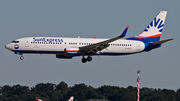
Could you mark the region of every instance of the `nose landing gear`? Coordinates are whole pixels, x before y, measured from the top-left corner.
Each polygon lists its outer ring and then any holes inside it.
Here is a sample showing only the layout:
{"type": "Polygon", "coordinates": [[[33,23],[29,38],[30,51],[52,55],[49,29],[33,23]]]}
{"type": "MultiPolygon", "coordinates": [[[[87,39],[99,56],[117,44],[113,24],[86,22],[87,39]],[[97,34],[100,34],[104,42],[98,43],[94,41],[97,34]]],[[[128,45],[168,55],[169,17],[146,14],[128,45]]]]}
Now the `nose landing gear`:
{"type": "Polygon", "coordinates": [[[23,60],[25,58],[22,56],[21,55],[20,60],[23,60]]]}
{"type": "Polygon", "coordinates": [[[24,59],[23,54],[24,53],[18,52],[14,52],[14,54],[21,55],[20,58],[20,60],[23,60],[24,59]]]}

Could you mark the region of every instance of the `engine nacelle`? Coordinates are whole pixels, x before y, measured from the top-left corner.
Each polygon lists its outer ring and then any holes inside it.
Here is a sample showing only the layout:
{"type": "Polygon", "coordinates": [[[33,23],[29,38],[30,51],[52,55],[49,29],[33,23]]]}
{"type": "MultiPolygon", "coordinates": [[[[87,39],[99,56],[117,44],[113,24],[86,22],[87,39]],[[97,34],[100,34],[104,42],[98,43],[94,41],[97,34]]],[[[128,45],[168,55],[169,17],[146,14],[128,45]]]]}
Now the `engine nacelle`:
{"type": "Polygon", "coordinates": [[[64,49],[65,55],[66,56],[80,56],[81,54],[81,50],[80,52],[79,48],[66,48],[64,49]]]}
{"type": "Polygon", "coordinates": [[[56,53],[56,58],[68,59],[72,59],[72,56],[68,56],[57,54],[56,53]]]}

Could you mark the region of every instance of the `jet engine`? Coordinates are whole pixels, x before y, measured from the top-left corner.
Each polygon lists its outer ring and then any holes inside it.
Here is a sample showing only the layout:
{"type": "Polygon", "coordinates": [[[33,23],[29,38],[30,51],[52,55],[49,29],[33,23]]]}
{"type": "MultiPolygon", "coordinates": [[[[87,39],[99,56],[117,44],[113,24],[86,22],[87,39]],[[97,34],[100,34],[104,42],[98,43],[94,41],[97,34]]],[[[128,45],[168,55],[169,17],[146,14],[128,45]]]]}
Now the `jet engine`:
{"type": "Polygon", "coordinates": [[[65,56],[80,56],[81,54],[81,50],[80,52],[79,48],[65,48],[64,50],[65,56]]]}

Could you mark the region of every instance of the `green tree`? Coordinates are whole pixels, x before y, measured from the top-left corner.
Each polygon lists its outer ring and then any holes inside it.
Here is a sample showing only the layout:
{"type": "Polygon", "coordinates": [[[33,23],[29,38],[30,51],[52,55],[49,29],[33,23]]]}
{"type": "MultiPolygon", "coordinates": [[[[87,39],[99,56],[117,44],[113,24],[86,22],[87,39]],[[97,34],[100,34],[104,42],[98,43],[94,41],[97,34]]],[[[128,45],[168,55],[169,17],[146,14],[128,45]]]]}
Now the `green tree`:
{"type": "Polygon", "coordinates": [[[22,101],[17,95],[13,95],[12,98],[14,101],[22,101]]]}
{"type": "Polygon", "coordinates": [[[176,101],[176,92],[174,90],[170,90],[164,89],[161,91],[163,91],[166,97],[166,100],[171,101],[176,101]]]}
{"type": "Polygon", "coordinates": [[[58,101],[58,96],[54,95],[51,96],[51,101],[58,101]]]}
{"type": "MultiPolygon", "coordinates": [[[[104,98],[109,100],[112,101],[133,101],[137,99],[137,88],[135,87],[129,86],[126,88],[122,88],[115,86],[113,86],[105,85],[98,88],[94,88],[90,86],[88,86],[82,83],[83,84],[75,84],[74,86],[70,87],[64,82],[62,81],[57,85],[50,83],[40,83],[36,85],[30,89],[29,88],[28,86],[15,85],[13,86],[5,85],[2,87],[0,87],[0,101],[35,101],[36,96],[44,101],[66,101],[72,96],[76,97],[74,101],[83,101],[86,99],[100,99],[104,98]]],[[[159,89],[145,88],[141,88],[140,91],[140,100],[143,101],[180,101],[180,89],[179,89],[175,92],[174,90],[162,89],[164,90],[159,89]]]]}
{"type": "Polygon", "coordinates": [[[61,82],[56,86],[56,90],[60,90],[64,92],[66,92],[68,88],[68,85],[64,82],[63,81],[61,82]]]}
{"type": "Polygon", "coordinates": [[[82,84],[75,84],[74,88],[73,86],[72,89],[68,92],[67,96],[68,94],[68,98],[71,96],[75,96],[77,100],[82,101],[85,99],[87,99],[88,96],[87,95],[89,91],[89,87],[86,86],[88,85],[82,84]]]}
{"type": "Polygon", "coordinates": [[[7,85],[3,85],[5,86],[1,87],[1,94],[5,97],[9,97],[11,93],[11,86],[7,85]]]}
{"type": "Polygon", "coordinates": [[[180,101],[180,87],[176,92],[176,100],[179,101],[180,101]]]}

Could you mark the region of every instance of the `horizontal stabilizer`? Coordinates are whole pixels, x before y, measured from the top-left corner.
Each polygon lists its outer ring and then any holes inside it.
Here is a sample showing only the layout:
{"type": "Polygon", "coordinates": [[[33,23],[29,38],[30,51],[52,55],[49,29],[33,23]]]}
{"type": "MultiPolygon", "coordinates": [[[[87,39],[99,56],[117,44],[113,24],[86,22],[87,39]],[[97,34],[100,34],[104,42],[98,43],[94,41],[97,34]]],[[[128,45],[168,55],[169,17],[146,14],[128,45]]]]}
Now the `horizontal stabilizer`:
{"type": "Polygon", "coordinates": [[[168,39],[159,41],[148,43],[151,45],[156,45],[160,44],[173,40],[173,38],[170,38],[172,39],[168,39]]]}

